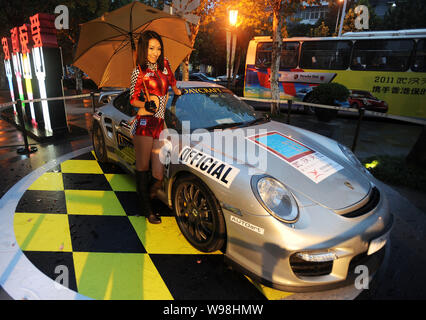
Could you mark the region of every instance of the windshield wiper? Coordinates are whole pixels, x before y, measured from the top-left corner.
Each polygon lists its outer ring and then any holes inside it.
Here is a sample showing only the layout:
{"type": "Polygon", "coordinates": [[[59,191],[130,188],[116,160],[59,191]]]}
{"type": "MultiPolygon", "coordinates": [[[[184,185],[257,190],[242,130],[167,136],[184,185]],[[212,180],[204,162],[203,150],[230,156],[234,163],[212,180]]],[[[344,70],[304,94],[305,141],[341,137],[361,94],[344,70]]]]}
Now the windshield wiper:
{"type": "Polygon", "coordinates": [[[240,126],[246,123],[244,122],[237,122],[233,123],[228,123],[220,124],[212,126],[205,128],[207,130],[222,129],[235,127],[240,126]]]}
{"type": "Polygon", "coordinates": [[[247,126],[262,122],[269,122],[270,120],[270,118],[268,117],[260,117],[262,118],[257,118],[253,120],[246,122],[245,121],[245,125],[247,125],[247,126]]]}

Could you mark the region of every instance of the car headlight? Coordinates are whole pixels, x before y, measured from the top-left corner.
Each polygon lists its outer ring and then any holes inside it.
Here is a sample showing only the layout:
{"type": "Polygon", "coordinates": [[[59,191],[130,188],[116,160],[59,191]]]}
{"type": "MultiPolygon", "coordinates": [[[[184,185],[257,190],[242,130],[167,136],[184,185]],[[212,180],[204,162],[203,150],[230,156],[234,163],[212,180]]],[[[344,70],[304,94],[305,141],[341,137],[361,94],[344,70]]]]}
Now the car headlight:
{"type": "Polygon", "coordinates": [[[253,176],[252,181],[252,188],[258,200],[267,211],[278,220],[288,223],[293,223],[298,219],[299,211],[298,206],[293,196],[281,182],[269,176],[253,176]]]}

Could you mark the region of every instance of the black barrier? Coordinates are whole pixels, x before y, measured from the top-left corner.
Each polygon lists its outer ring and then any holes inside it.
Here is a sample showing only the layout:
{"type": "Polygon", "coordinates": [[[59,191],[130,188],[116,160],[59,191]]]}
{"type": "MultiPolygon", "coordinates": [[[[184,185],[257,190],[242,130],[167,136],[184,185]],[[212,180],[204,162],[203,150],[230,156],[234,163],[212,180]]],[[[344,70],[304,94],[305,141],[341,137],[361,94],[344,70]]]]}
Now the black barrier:
{"type": "MultiPolygon", "coordinates": [[[[377,117],[384,118],[417,124],[426,126],[426,120],[418,119],[407,117],[393,115],[380,113],[372,111],[368,111],[363,108],[358,109],[354,108],[348,108],[317,104],[310,103],[297,101],[298,105],[315,107],[316,108],[320,108],[358,113],[358,119],[355,133],[352,145],[352,151],[355,152],[356,147],[360,132],[360,128],[362,120],[365,115],[369,115],[377,117]]],[[[287,115],[287,124],[291,124],[290,123],[291,110],[293,105],[293,100],[290,99],[277,102],[279,103],[286,102],[288,106],[287,115]]],[[[249,101],[262,102],[268,103],[269,102],[276,102],[278,101],[270,99],[266,99],[248,98],[240,97],[240,99],[249,101]]]]}
{"type": "Polygon", "coordinates": [[[288,100],[287,120],[287,124],[290,124],[290,120],[292,105],[292,100],[288,100]]]}
{"type": "Polygon", "coordinates": [[[17,105],[16,106],[19,124],[15,119],[14,123],[17,128],[22,132],[24,142],[24,146],[18,148],[17,151],[18,154],[29,154],[38,151],[37,146],[30,146],[28,142],[28,135],[23,113],[22,108],[23,103],[36,102],[46,101],[65,100],[84,98],[91,97],[93,110],[95,110],[95,96],[99,96],[101,94],[92,92],[89,94],[85,94],[70,96],[66,96],[46,98],[42,98],[27,100],[20,100],[20,99],[6,103],[0,104],[0,111],[9,107],[13,105],[17,105]]]}
{"type": "MultiPolygon", "coordinates": [[[[344,111],[355,112],[359,114],[357,125],[352,146],[352,151],[355,151],[360,132],[360,128],[362,120],[365,115],[371,115],[377,117],[385,118],[423,125],[426,125],[426,120],[412,118],[367,111],[363,108],[358,109],[352,108],[347,108],[325,105],[302,102],[297,101],[297,104],[304,106],[311,106],[317,108],[324,108],[344,111]]],[[[5,107],[15,104],[17,105],[18,115],[21,126],[24,136],[24,141],[25,145],[24,148],[20,148],[22,152],[20,153],[28,153],[38,151],[36,147],[31,147],[29,147],[27,137],[25,126],[22,113],[22,103],[48,101],[73,99],[90,97],[93,110],[95,112],[96,105],[95,100],[95,96],[99,96],[99,93],[91,92],[90,94],[86,94],[39,99],[25,100],[18,100],[3,104],[0,104],[0,110],[5,107]],[[35,148],[35,151],[30,151],[34,148],[35,148]]],[[[290,124],[291,120],[291,111],[294,101],[289,99],[289,100],[278,101],[278,103],[286,102],[288,106],[287,111],[287,124],[290,124]]],[[[275,100],[269,99],[258,99],[239,97],[242,100],[246,100],[260,102],[276,102],[275,100]]]]}
{"type": "Polygon", "coordinates": [[[352,147],[352,152],[355,152],[355,150],[357,143],[359,135],[361,123],[365,112],[365,110],[364,108],[360,108],[359,111],[359,117],[357,123],[355,134],[352,147]]]}
{"type": "Polygon", "coordinates": [[[21,126],[24,140],[24,147],[21,147],[17,149],[17,153],[20,154],[28,154],[38,151],[37,147],[33,146],[29,146],[27,133],[26,131],[24,119],[22,109],[22,101],[18,99],[17,102],[17,111],[20,124],[19,125],[21,126]]]}

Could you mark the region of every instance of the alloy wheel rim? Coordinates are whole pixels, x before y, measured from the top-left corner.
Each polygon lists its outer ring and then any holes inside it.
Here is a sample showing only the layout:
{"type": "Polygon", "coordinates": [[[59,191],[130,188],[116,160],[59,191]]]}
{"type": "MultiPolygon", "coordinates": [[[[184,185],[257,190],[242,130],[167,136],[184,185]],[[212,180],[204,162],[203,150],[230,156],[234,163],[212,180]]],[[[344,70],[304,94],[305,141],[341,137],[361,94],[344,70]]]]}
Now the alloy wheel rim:
{"type": "Polygon", "coordinates": [[[185,231],[186,235],[190,237],[195,242],[199,244],[207,243],[214,237],[215,231],[214,217],[213,216],[212,211],[204,193],[199,187],[191,183],[185,183],[180,185],[177,191],[176,209],[178,221],[185,231]]]}

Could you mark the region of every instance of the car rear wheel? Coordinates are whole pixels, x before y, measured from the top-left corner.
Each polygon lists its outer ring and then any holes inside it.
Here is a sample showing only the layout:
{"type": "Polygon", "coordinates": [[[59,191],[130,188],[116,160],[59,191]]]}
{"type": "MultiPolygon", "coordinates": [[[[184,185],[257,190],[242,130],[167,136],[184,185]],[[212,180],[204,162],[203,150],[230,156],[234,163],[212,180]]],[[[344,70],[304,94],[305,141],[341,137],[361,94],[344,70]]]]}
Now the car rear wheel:
{"type": "Polygon", "coordinates": [[[173,205],[176,221],[182,233],[191,245],[200,251],[205,252],[212,252],[221,249],[225,242],[226,232],[225,223],[219,203],[212,193],[204,184],[201,180],[193,176],[187,176],[178,179],[174,185],[173,198],[173,205]]]}
{"type": "Polygon", "coordinates": [[[94,120],[93,124],[92,137],[92,142],[94,150],[97,160],[101,163],[107,163],[108,161],[104,136],[101,128],[98,122],[94,120]]]}

